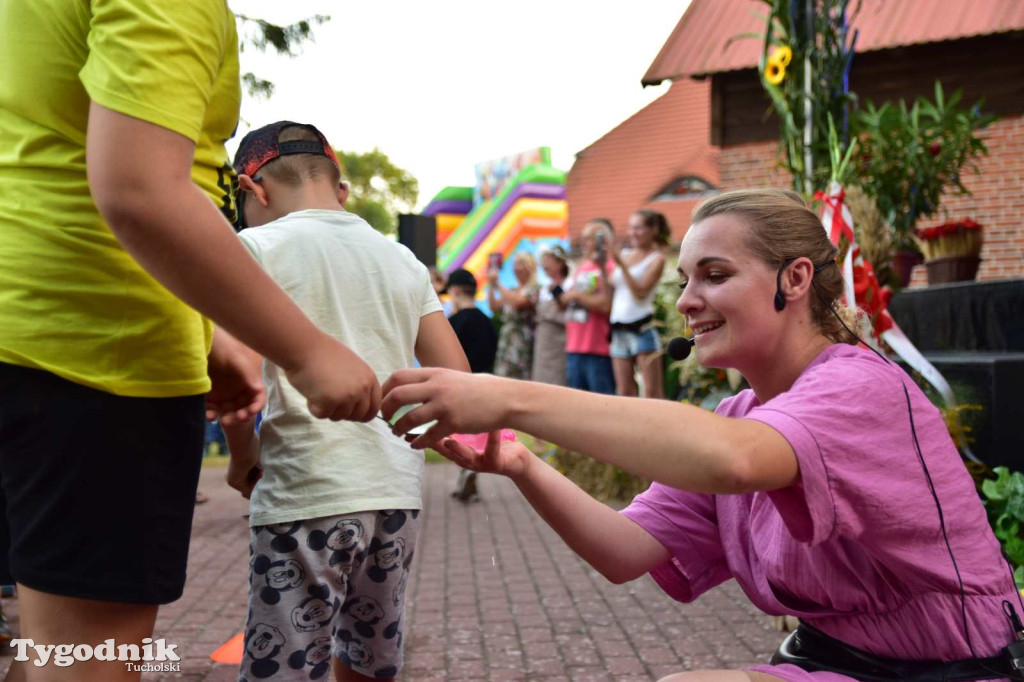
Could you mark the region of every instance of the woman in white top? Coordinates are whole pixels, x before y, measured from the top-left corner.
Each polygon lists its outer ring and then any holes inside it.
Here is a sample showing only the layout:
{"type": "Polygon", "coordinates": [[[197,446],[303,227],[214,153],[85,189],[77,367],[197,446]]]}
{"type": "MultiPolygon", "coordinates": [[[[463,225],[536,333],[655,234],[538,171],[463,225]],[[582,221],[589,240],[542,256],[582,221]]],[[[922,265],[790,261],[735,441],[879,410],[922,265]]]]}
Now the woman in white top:
{"type": "Polygon", "coordinates": [[[616,265],[609,278],[609,282],[614,288],[610,317],[612,334],[610,350],[618,395],[636,396],[638,392],[635,376],[636,366],[640,368],[646,398],[664,398],[660,339],[653,323],[655,290],[663,272],[665,261],[660,249],[668,244],[670,233],[666,219],[661,213],[641,209],[632,215],[629,222],[629,232],[633,248],[623,252],[614,245],[610,251],[616,265]]]}

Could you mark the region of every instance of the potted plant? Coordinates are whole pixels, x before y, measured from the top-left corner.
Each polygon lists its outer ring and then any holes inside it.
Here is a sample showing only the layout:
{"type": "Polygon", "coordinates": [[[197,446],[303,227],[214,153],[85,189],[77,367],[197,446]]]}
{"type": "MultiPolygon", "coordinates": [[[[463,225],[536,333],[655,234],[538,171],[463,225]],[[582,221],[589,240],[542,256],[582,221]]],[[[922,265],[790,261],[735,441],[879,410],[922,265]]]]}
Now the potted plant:
{"type": "Polygon", "coordinates": [[[970,195],[962,180],[965,172],[978,173],[976,161],[988,151],[978,133],[993,121],[994,117],[980,113],[980,102],[969,108],[959,106],[961,95],[959,90],[946,100],[941,84],[936,81],[934,102],[920,96],[910,107],[902,100],[895,104],[885,103],[878,107],[869,101],[854,119],[859,140],[859,163],[855,164],[853,182],[861,187],[875,202],[879,211],[888,223],[896,255],[893,263],[894,271],[919,258],[920,251],[915,238],[915,227],[918,222],[937,213],[944,195],[970,195]]]}
{"type": "Polygon", "coordinates": [[[962,220],[947,222],[940,225],[916,231],[916,240],[924,255],[929,284],[935,284],[973,280],[977,272],[982,244],[981,225],[970,218],[962,220]]]}

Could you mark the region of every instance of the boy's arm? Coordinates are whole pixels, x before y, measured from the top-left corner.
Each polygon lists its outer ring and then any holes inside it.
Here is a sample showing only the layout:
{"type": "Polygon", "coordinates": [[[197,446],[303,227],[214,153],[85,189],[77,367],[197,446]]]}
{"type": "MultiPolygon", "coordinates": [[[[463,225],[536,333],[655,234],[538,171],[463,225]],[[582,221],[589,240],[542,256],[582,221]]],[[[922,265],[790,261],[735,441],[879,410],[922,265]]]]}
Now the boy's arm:
{"type": "Polygon", "coordinates": [[[438,311],[426,315],[420,318],[419,329],[415,345],[415,356],[423,367],[442,367],[466,372],[470,372],[470,366],[462,347],[451,325],[442,312],[438,311]]]}
{"type": "Polygon", "coordinates": [[[93,103],[90,108],[87,137],[87,166],[90,189],[96,205],[120,243],[142,267],[179,298],[220,325],[245,344],[285,369],[292,384],[308,399],[311,412],[318,417],[366,421],[373,418],[380,404],[380,389],[372,369],[348,348],[317,329],[246,251],[216,207],[190,179],[195,145],[190,139],[167,129],[93,103]]]}
{"type": "Polygon", "coordinates": [[[221,424],[228,446],[230,454],[228,469],[225,477],[228,484],[240,492],[246,499],[250,497],[252,490],[262,474],[260,466],[260,446],[259,437],[255,430],[255,418],[229,424],[221,424]]]}

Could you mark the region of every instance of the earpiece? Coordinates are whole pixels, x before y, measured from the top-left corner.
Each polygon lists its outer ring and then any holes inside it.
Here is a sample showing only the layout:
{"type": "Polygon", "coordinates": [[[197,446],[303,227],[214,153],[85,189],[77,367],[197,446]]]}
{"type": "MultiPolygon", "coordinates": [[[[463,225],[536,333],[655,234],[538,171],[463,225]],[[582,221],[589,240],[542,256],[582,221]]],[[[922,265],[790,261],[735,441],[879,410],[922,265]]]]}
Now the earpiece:
{"type": "Polygon", "coordinates": [[[786,300],[781,290],[781,278],[782,274],[787,267],[797,259],[795,258],[789,258],[780,267],[777,273],[777,290],[774,297],[774,306],[776,310],[780,312],[785,308],[786,300]]]}
{"type": "Polygon", "coordinates": [[[780,289],[778,289],[774,297],[774,306],[776,310],[781,312],[784,308],[786,303],[785,299],[780,289]]]}

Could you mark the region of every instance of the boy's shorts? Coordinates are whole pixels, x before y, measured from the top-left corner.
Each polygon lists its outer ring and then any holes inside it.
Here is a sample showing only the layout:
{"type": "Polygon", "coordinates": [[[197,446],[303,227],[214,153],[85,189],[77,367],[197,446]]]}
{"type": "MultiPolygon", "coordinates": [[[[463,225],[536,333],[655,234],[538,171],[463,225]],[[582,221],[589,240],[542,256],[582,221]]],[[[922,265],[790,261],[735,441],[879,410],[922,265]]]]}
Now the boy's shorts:
{"type": "Polygon", "coordinates": [[[622,329],[613,329],[611,337],[610,356],[614,358],[633,358],[645,354],[657,352],[661,347],[660,339],[656,329],[652,327],[639,332],[635,332],[622,329]]]}
{"type": "Polygon", "coordinates": [[[293,682],[323,679],[329,672],[332,655],[349,668],[369,677],[395,677],[402,668],[404,594],[419,528],[419,510],[366,511],[251,528],[249,610],[240,680],[272,679],[293,682]]]}
{"type": "Polygon", "coordinates": [[[70,382],[46,371],[0,363],[0,483],[6,498],[5,512],[10,536],[9,561],[14,580],[27,587],[54,595],[137,604],[164,604],[180,598],[184,585],[190,535],[203,448],[204,396],[170,398],[135,398],[118,396],[70,382]]]}

